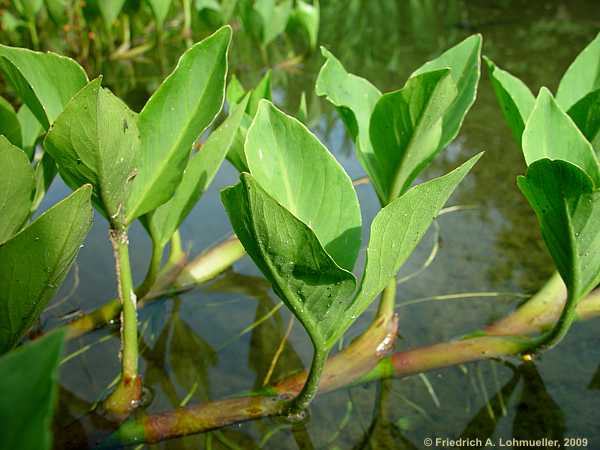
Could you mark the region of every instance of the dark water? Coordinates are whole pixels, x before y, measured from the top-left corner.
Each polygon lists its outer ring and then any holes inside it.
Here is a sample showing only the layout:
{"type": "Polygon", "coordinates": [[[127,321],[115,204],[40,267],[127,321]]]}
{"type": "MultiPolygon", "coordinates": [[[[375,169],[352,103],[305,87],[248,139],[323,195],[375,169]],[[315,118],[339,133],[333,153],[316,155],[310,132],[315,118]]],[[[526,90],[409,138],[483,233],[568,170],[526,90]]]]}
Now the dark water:
{"type": "MultiPolygon", "coordinates": [[[[600,449],[600,339],[595,321],[577,325],[559,347],[525,366],[519,360],[489,361],[436,371],[425,375],[355,387],[317,398],[306,421],[293,426],[281,420],[264,420],[155,445],[148,448],[181,449],[211,448],[330,449],[374,448],[423,449],[425,438],[490,437],[497,443],[499,439],[572,436],[590,439],[587,448],[600,449]]],[[[338,2],[322,0],[320,43],[330,49],[350,70],[369,79],[383,91],[399,89],[412,70],[472,33],[483,33],[485,53],[499,65],[521,77],[535,92],[544,84],[554,90],[567,65],[600,28],[600,6],[596,0],[543,1],[521,0],[488,1],[380,0],[338,2]]],[[[399,285],[398,304],[423,297],[476,292],[533,293],[553,270],[537,230],[534,216],[515,186],[515,177],[524,171],[523,160],[501,116],[484,70],[476,103],[457,138],[426,172],[424,178],[442,174],[483,149],[487,153],[448,203],[466,207],[439,218],[439,252],[427,270],[399,285]]],[[[273,310],[278,301],[249,259],[239,261],[231,274],[180,297],[152,303],[139,314],[143,329],[141,372],[154,397],[148,408],[149,413],[172,409],[191,394],[191,403],[219,398],[262,385],[274,353],[287,328],[290,315],[283,307],[247,334],[241,331],[273,310]]],[[[233,69],[248,87],[257,81],[267,65],[273,68],[275,100],[284,110],[295,112],[302,92],[307,92],[312,127],[354,178],[363,175],[341,122],[330,106],[313,95],[314,81],[322,60],[318,52],[306,56],[300,65],[286,64],[293,43],[282,41],[268,52],[266,63],[255,45],[237,32],[232,55],[233,69]]],[[[507,295],[495,297],[472,297],[449,301],[430,301],[399,308],[401,337],[396,348],[403,349],[456,337],[502,316],[518,305],[519,297],[507,295]]],[[[67,354],[89,344],[89,349],[61,366],[61,424],[82,415],[88,406],[102,396],[119,371],[117,330],[104,329],[68,344],[67,354]]],[[[61,294],[70,298],[45,316],[50,327],[62,313],[76,308],[89,309],[115,295],[112,258],[105,223],[99,216],[78,260],[78,269],[70,275],[61,294]]],[[[236,172],[226,163],[212,186],[181,229],[186,247],[194,255],[231,232],[217,192],[236,181],[236,172]]],[[[160,79],[151,63],[105,66],[106,81],[135,108],[141,104],[160,79]]],[[[307,336],[296,323],[274,374],[275,379],[309,364],[311,353],[307,336]]],[[[149,242],[139,226],[132,233],[132,258],[137,279],[143,276],[150,251],[149,242]]],[[[432,231],[401,271],[405,276],[419,269],[430,253],[435,237],[432,231]]],[[[379,203],[369,186],[358,187],[365,223],[370,223],[379,203]]],[[[56,182],[46,202],[51,203],[66,194],[65,187],[56,182]]],[[[371,311],[350,331],[348,339],[358,334],[370,321],[371,311]]],[[[181,50],[173,47],[173,58],[181,50]]]]}

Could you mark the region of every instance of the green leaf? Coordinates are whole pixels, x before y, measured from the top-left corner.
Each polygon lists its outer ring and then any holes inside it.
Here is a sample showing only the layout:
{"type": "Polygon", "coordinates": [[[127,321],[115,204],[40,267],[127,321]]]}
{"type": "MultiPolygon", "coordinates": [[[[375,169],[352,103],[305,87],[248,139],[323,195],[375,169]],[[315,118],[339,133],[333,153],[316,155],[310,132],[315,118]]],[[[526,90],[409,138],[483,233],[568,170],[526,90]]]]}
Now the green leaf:
{"type": "Polygon", "coordinates": [[[226,91],[226,101],[230,110],[233,110],[236,105],[241,101],[245,94],[245,90],[243,86],[239,80],[234,73],[231,77],[230,81],[227,86],[226,91]]]}
{"type": "Polygon", "coordinates": [[[0,271],[0,307],[3,312],[0,316],[0,353],[6,352],[15,346],[39,316],[66,276],[80,248],[91,225],[92,213],[90,202],[91,187],[84,186],[51,208],[18,234],[0,246],[0,267],[9,269],[0,271]]]}
{"type": "Polygon", "coordinates": [[[260,101],[264,99],[271,101],[272,97],[271,70],[268,70],[255,87],[251,92],[250,99],[246,111],[253,119],[256,114],[260,101]]]}
{"type": "Polygon", "coordinates": [[[125,3],[125,0],[102,0],[98,2],[98,7],[105,22],[108,27],[112,26],[112,25],[120,13],[125,3]]]}
{"type": "Polygon", "coordinates": [[[596,90],[600,89],[600,34],[598,34],[594,40],[580,53],[569,67],[561,79],[556,96],[556,100],[562,109],[566,111],[588,94],[596,90]]]}
{"type": "Polygon", "coordinates": [[[84,71],[75,60],[49,52],[45,53],[32,51],[27,49],[11,47],[0,45],[0,68],[7,80],[13,87],[21,99],[29,108],[44,128],[48,129],[61,112],[67,103],[87,82],[87,77],[84,71]]]}
{"type": "Polygon", "coordinates": [[[88,183],[94,187],[93,197],[95,202],[110,221],[116,225],[124,225],[124,205],[127,200],[131,178],[134,174],[134,166],[140,143],[136,115],[121,101],[109,91],[101,87],[101,78],[91,82],[72,99],[50,129],[44,141],[44,147],[57,163],[62,177],[74,189],[88,183]]]}
{"type": "MultiPolygon", "coordinates": [[[[0,180],[0,243],[6,241],[18,231],[25,222],[29,214],[34,186],[34,172],[27,157],[23,151],[10,143],[4,136],[0,136],[0,166],[4,173],[0,180]]],[[[8,270],[8,266],[4,267],[8,270]]]]}
{"type": "Polygon", "coordinates": [[[250,174],[243,173],[239,185],[225,189],[222,193],[222,199],[234,229],[249,255],[273,285],[275,291],[297,317],[306,329],[315,345],[332,345],[331,337],[337,334],[341,315],[346,307],[345,300],[349,299],[355,288],[355,279],[353,274],[338,266],[325,250],[314,232],[268,194],[250,174]]]}
{"type": "Polygon", "coordinates": [[[180,182],[194,142],[210,124],[221,109],[224,99],[225,81],[227,70],[227,54],[231,36],[231,27],[225,26],[204,40],[194,45],[183,54],[176,67],[149,100],[139,115],[138,125],[141,138],[141,151],[137,175],[132,184],[130,199],[126,210],[128,224],[140,216],[156,208],[170,199],[180,182]]]}
{"type": "Polygon", "coordinates": [[[58,169],[54,160],[47,152],[43,152],[43,155],[36,165],[34,170],[35,186],[35,191],[30,211],[32,215],[39,207],[50,187],[58,171],[58,169]]]}
{"type": "Polygon", "coordinates": [[[322,52],[326,60],[318,75],[315,90],[318,96],[324,96],[337,108],[340,115],[355,142],[358,159],[371,180],[380,200],[385,201],[385,190],[380,181],[379,173],[381,169],[374,155],[370,140],[369,131],[371,114],[381,95],[380,91],[367,80],[347,72],[341,63],[328,51],[322,47],[322,52]]]}
{"type": "Polygon", "coordinates": [[[564,281],[573,300],[578,301],[590,292],[600,281],[600,230],[598,226],[600,222],[600,192],[594,189],[593,181],[581,168],[570,162],[561,160],[540,159],[529,165],[526,176],[518,178],[518,185],[537,215],[543,238],[564,281]]]}
{"type": "Polygon", "coordinates": [[[346,314],[346,323],[341,329],[343,333],[351,324],[354,318],[362,314],[376,297],[396,275],[401,266],[409,257],[426,232],[430,225],[455,189],[482,155],[478,154],[448,174],[413,187],[404,194],[379,211],[372,223],[370,239],[367,251],[367,262],[359,291],[346,314]]]}
{"type": "Polygon", "coordinates": [[[4,135],[11,143],[17,147],[22,147],[22,138],[21,127],[16,113],[10,103],[0,96],[0,135],[4,135]]]}
{"type": "Polygon", "coordinates": [[[351,271],[360,248],[361,236],[361,215],[357,197],[350,178],[339,164],[323,145],[302,123],[278,110],[272,103],[263,99],[247,137],[245,151],[251,174],[262,187],[279,203],[314,232],[319,241],[339,266],[351,271]]]}
{"type": "Polygon", "coordinates": [[[534,106],[535,98],[527,86],[519,79],[508,72],[501,69],[495,65],[493,61],[484,56],[491,82],[502,112],[507,123],[517,143],[521,146],[521,138],[528,118],[534,106]]]}
{"type": "Polygon", "coordinates": [[[567,112],[568,114],[587,139],[592,144],[597,156],[600,151],[600,89],[590,93],[574,104],[567,112]]]}
{"type": "Polygon", "coordinates": [[[522,141],[523,152],[528,166],[535,161],[546,158],[568,161],[582,170],[590,177],[596,187],[600,186],[600,168],[595,154],[591,145],[585,138],[581,132],[565,112],[560,107],[546,88],[542,88],[535,103],[534,108],[527,122],[522,141]]]}
{"type": "Polygon", "coordinates": [[[380,164],[379,178],[386,199],[390,201],[407,190],[416,177],[433,159],[443,148],[442,136],[444,116],[456,97],[457,91],[448,68],[425,73],[410,78],[401,90],[385,94],[378,101],[372,114],[370,122],[370,135],[375,157],[380,164]]]}
{"type": "Polygon", "coordinates": [[[318,38],[320,15],[320,8],[319,1],[315,0],[314,4],[309,3],[302,0],[297,0],[293,15],[293,19],[298,22],[308,35],[310,48],[315,49],[318,42],[318,38]]]}
{"type": "MultiPolygon", "coordinates": [[[[249,171],[246,159],[244,148],[247,133],[258,108],[260,100],[265,99],[272,100],[271,81],[271,72],[269,69],[250,93],[250,98],[246,110],[247,114],[243,117],[234,141],[227,156],[228,161],[240,172],[249,171]]],[[[244,89],[241,85],[238,88],[244,89]]]]}
{"type": "Polygon", "coordinates": [[[58,366],[62,352],[64,332],[54,332],[38,340],[32,342],[8,354],[0,359],[0,377],[2,381],[0,388],[0,419],[3,431],[0,435],[0,448],[5,449],[34,450],[50,450],[52,446],[51,426],[57,394],[58,366]]]}
{"type": "Polygon", "coordinates": [[[22,134],[22,147],[31,160],[34,156],[36,143],[44,131],[43,127],[30,110],[24,103],[19,109],[17,113],[17,117],[19,121],[22,134]]]}
{"type": "Polygon", "coordinates": [[[214,178],[233,142],[245,110],[247,102],[247,97],[238,107],[235,112],[226,119],[209,137],[202,147],[190,160],[184,173],[182,181],[172,198],[153,212],[149,213],[147,224],[153,239],[164,247],[206,190],[214,178]]]}
{"type": "Polygon", "coordinates": [[[480,59],[482,40],[481,35],[472,35],[453,47],[449,49],[437,58],[426,63],[414,72],[412,76],[439,69],[450,68],[452,77],[457,88],[458,93],[453,103],[445,113],[444,118],[441,144],[441,148],[446,147],[457,135],[467,113],[475,101],[480,74],[480,59]]]}
{"type": "Polygon", "coordinates": [[[256,0],[254,4],[254,9],[258,14],[261,19],[262,30],[261,35],[261,43],[264,48],[277,37],[284,32],[289,20],[292,10],[292,0],[283,0],[279,2],[275,0],[256,0]]]}
{"type": "Polygon", "coordinates": [[[171,6],[172,0],[147,0],[149,4],[154,15],[155,19],[157,23],[157,28],[162,29],[163,25],[168,13],[171,6]]]}

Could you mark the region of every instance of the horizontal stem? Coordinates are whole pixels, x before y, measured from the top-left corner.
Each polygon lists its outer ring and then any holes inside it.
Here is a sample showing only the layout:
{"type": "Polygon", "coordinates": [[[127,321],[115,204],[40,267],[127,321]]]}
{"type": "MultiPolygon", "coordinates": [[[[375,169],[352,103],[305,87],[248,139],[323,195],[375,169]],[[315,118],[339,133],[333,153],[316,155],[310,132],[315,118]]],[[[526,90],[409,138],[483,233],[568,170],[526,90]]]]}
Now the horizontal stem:
{"type": "MultiPolygon", "coordinates": [[[[392,377],[403,377],[431,370],[479,360],[518,354],[527,348],[531,340],[525,337],[509,336],[485,336],[447,342],[398,352],[385,356],[385,347],[389,348],[391,336],[384,332],[398,319],[394,318],[384,323],[374,323],[370,329],[345,349],[328,360],[324,369],[319,392],[323,393],[358,383],[392,377]],[[371,336],[384,337],[380,342],[371,336]]],[[[101,448],[110,448],[144,442],[151,443],[195,433],[203,432],[228,425],[283,413],[287,401],[299,393],[306,380],[306,373],[302,372],[262,390],[262,394],[230,400],[219,400],[182,408],[156,415],[146,415],[130,420],[111,435],[101,448]]],[[[596,290],[578,304],[576,311],[577,321],[600,316],[600,290],[596,290]]],[[[515,320],[514,324],[519,333],[526,334],[539,331],[541,325],[530,321],[515,320]]],[[[563,301],[555,289],[547,291],[549,305],[563,301]]],[[[510,333],[509,320],[504,320],[503,332],[510,333]]],[[[517,310],[514,314],[522,315],[522,311],[517,310]]],[[[558,313],[552,318],[555,322],[558,318],[558,313]]]]}

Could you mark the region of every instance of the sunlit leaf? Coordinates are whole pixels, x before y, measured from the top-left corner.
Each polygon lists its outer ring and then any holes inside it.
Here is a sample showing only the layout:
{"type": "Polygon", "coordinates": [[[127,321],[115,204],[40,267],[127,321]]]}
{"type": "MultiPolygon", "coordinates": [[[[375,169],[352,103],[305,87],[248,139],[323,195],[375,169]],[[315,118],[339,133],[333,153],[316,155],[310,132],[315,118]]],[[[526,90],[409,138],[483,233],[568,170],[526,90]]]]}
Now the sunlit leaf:
{"type": "Polygon", "coordinates": [[[17,117],[19,121],[22,135],[22,149],[26,152],[30,159],[32,159],[35,151],[35,146],[38,140],[44,131],[43,127],[30,110],[24,103],[19,109],[17,113],[17,117]]]}
{"type": "Polygon", "coordinates": [[[545,158],[562,160],[567,161],[576,166],[588,175],[596,187],[600,187],[600,167],[592,147],[575,124],[559,106],[546,88],[542,88],[527,123],[523,136],[522,143],[523,151],[527,164],[531,165],[534,161],[545,158]]]}
{"type": "Polygon", "coordinates": [[[346,307],[345,301],[349,299],[355,288],[355,280],[354,275],[338,266],[325,250],[312,230],[282,206],[263,189],[251,175],[243,173],[239,184],[222,191],[222,199],[234,229],[250,256],[273,285],[274,290],[299,319],[316,345],[325,345],[338,330],[341,315],[346,307]]]}
{"type": "Polygon", "coordinates": [[[530,164],[525,177],[519,177],[518,182],[519,187],[536,213],[544,240],[567,287],[571,298],[577,301],[584,296],[600,282],[600,231],[597,226],[600,216],[600,194],[590,177],[580,168],[572,163],[562,160],[541,159],[530,164]]]}
{"type": "Polygon", "coordinates": [[[379,179],[384,191],[385,198],[390,201],[407,190],[416,177],[433,159],[443,148],[443,122],[445,114],[456,98],[457,90],[448,69],[424,73],[410,78],[401,90],[385,94],[380,98],[375,107],[370,120],[370,137],[376,159],[380,162],[379,179]]]}
{"type": "Polygon", "coordinates": [[[440,210],[458,185],[482,155],[480,153],[446,175],[418,185],[414,187],[382,209],[376,216],[371,225],[371,235],[367,250],[367,260],[365,270],[358,294],[346,314],[349,318],[344,330],[351,324],[353,319],[362,314],[376,297],[396,275],[401,266],[411,254],[426,232],[440,210]]]}
{"type": "Polygon", "coordinates": [[[7,269],[0,271],[0,306],[4,312],[0,317],[0,353],[6,352],[15,346],[39,316],[62,283],[78,252],[91,225],[92,214],[90,202],[91,186],[84,186],[62,201],[56,204],[18,234],[0,246],[0,266],[7,269]]]}
{"type": "Polygon", "coordinates": [[[318,96],[324,96],[337,108],[340,115],[356,144],[357,155],[360,162],[369,176],[379,197],[383,201],[385,197],[385,189],[380,180],[379,174],[381,169],[379,164],[374,155],[370,140],[369,131],[370,118],[375,106],[381,95],[380,91],[367,80],[347,72],[341,63],[326,49],[322,48],[322,52],[326,60],[318,75],[315,90],[318,96]]]}
{"type": "Polygon", "coordinates": [[[577,102],[590,93],[600,89],[600,33],[576,58],[564,74],[559,85],[556,96],[556,101],[565,112],[577,102]]]}
{"type": "Polygon", "coordinates": [[[340,267],[352,270],[361,244],[361,215],[356,194],[350,179],[341,166],[316,137],[298,120],[284,114],[267,101],[263,101],[260,105],[257,115],[248,133],[245,150],[250,171],[258,183],[278,202],[313,231],[319,241],[340,267]]]}
{"type": "Polygon", "coordinates": [[[225,120],[216,130],[212,132],[207,140],[196,154],[192,156],[184,173],[182,181],[172,198],[149,215],[145,222],[154,240],[165,246],[179,226],[188,215],[213,180],[233,142],[241,121],[244,115],[247,102],[247,97],[238,107],[236,111],[225,120]]]}
{"type": "MultiPolygon", "coordinates": [[[[34,186],[34,172],[26,155],[22,150],[12,145],[4,136],[0,136],[0,166],[4,172],[0,180],[0,244],[14,235],[21,227],[29,215],[29,210],[31,205],[34,186]]],[[[8,265],[4,268],[8,271],[8,265]]]]}
{"type": "Polygon", "coordinates": [[[0,96],[0,135],[4,135],[12,144],[18,147],[22,147],[22,137],[21,126],[16,113],[11,104],[0,96]]]}
{"type": "Polygon", "coordinates": [[[457,89],[457,95],[453,103],[444,114],[441,148],[446,147],[457,135],[467,113],[475,101],[480,74],[480,57],[482,41],[481,35],[473,35],[447,50],[435,59],[426,63],[414,72],[412,76],[439,69],[450,68],[452,77],[457,89]]]}
{"type": "Polygon", "coordinates": [[[597,156],[600,151],[600,89],[599,89],[588,94],[573,105],[567,112],[568,114],[587,139],[592,144],[597,156]]]}
{"type": "Polygon", "coordinates": [[[210,124],[221,109],[225,93],[225,80],[227,69],[227,55],[231,34],[231,28],[227,26],[222,28],[204,40],[194,45],[183,54],[177,66],[148,101],[139,115],[138,124],[141,142],[141,148],[137,174],[132,184],[132,190],[126,210],[128,223],[140,216],[156,208],[170,199],[181,181],[194,142],[210,124]]]}
{"type": "Polygon", "coordinates": [[[51,428],[57,393],[58,367],[61,356],[64,336],[62,332],[54,332],[43,338],[30,343],[0,358],[0,377],[2,381],[0,387],[0,448],[5,449],[34,450],[50,450],[52,446],[52,437],[51,428]]]}
{"type": "Polygon", "coordinates": [[[0,69],[8,81],[45,129],[49,127],[62,111],[67,103],[87,82],[87,76],[79,64],[72,59],[49,52],[45,53],[37,52],[26,49],[0,45],[0,69]]]}
{"type": "Polygon", "coordinates": [[[72,99],[50,129],[44,141],[44,147],[57,163],[63,178],[73,189],[88,183],[94,187],[93,199],[113,224],[124,224],[124,207],[134,171],[140,143],[136,116],[125,104],[106,89],[101,87],[100,78],[91,82],[72,99]]]}
{"type": "Polygon", "coordinates": [[[499,68],[489,58],[484,57],[492,84],[494,90],[502,112],[507,123],[517,143],[520,145],[523,132],[528,118],[534,106],[535,98],[527,86],[522,81],[511,74],[499,68]]]}

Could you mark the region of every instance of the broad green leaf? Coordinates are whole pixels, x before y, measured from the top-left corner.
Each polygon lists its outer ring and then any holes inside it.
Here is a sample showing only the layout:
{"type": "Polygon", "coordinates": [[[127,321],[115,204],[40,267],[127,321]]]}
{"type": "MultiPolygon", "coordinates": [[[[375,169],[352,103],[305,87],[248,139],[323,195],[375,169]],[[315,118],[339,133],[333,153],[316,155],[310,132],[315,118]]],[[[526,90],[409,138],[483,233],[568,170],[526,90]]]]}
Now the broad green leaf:
{"type": "Polygon", "coordinates": [[[64,200],[56,204],[14,237],[0,246],[0,267],[6,268],[0,272],[0,307],[2,311],[0,315],[0,353],[6,352],[15,346],[39,316],[64,280],[80,248],[91,225],[92,213],[90,202],[91,188],[86,186],[76,191],[64,200]]]}
{"type": "Polygon", "coordinates": [[[542,88],[537,99],[526,125],[522,141],[523,152],[528,166],[535,161],[546,158],[554,160],[558,159],[570,162],[585,172],[593,182],[596,187],[600,186],[600,168],[598,161],[591,145],[567,114],[562,110],[546,88],[542,88]]]}
{"type": "Polygon", "coordinates": [[[385,200],[384,190],[379,175],[381,169],[374,155],[370,140],[369,131],[370,118],[375,106],[381,95],[380,91],[367,80],[347,72],[341,63],[326,49],[322,47],[322,52],[326,60],[318,75],[315,90],[317,95],[326,97],[337,109],[342,119],[356,144],[358,159],[369,176],[381,201],[385,200]]]}
{"type": "Polygon", "coordinates": [[[245,94],[245,90],[243,86],[239,80],[234,73],[231,77],[230,81],[227,86],[226,91],[226,101],[230,110],[233,110],[236,105],[241,101],[245,94]]]}
{"type": "Polygon", "coordinates": [[[249,101],[246,112],[253,118],[256,114],[260,101],[264,99],[271,101],[272,100],[271,71],[269,69],[261,79],[254,89],[252,89],[249,101]]]}
{"type": "Polygon", "coordinates": [[[58,366],[62,352],[64,333],[58,331],[30,343],[0,358],[0,377],[2,381],[0,388],[0,419],[3,431],[0,435],[0,448],[5,449],[34,450],[50,450],[52,446],[51,425],[57,396],[58,366]]]}
{"type": "Polygon", "coordinates": [[[261,40],[261,44],[266,47],[271,42],[278,36],[284,32],[289,20],[292,10],[292,0],[284,0],[280,1],[272,0],[255,0],[254,9],[260,17],[262,25],[261,40]]]}
{"type": "Polygon", "coordinates": [[[87,76],[79,64],[73,60],[50,52],[44,53],[32,51],[27,49],[11,47],[0,45],[0,68],[7,80],[13,87],[21,99],[29,108],[44,128],[48,129],[61,112],[67,103],[87,82],[87,76]]]}
{"type": "Polygon", "coordinates": [[[174,195],[170,200],[149,214],[147,221],[148,228],[154,240],[165,246],[179,226],[188,215],[213,180],[233,142],[242,118],[245,113],[245,109],[247,102],[247,97],[230,116],[214,131],[210,135],[199,151],[191,158],[185,171],[181,182],[174,195]]]}
{"type": "Polygon", "coordinates": [[[204,40],[194,45],[183,54],[174,70],[151,97],[140,113],[138,125],[141,139],[141,149],[137,175],[132,184],[130,199],[126,210],[128,224],[140,216],[156,208],[170,199],[180,182],[194,142],[210,124],[221,109],[225,93],[225,81],[227,70],[227,56],[231,35],[231,27],[225,26],[204,40]]]}
{"type": "Polygon", "coordinates": [[[481,35],[473,35],[446,51],[437,58],[426,63],[414,72],[412,76],[439,69],[450,68],[452,77],[457,88],[458,92],[453,104],[449,107],[444,117],[443,129],[441,143],[442,148],[446,147],[457,135],[467,113],[475,101],[480,74],[480,57],[482,41],[481,35]]]}
{"type": "Polygon", "coordinates": [[[171,6],[172,0],[147,0],[151,8],[157,23],[157,28],[162,29],[163,25],[168,13],[171,6]]]}
{"type": "Polygon", "coordinates": [[[587,139],[592,144],[597,156],[600,151],[600,89],[590,93],[574,104],[567,112],[568,114],[587,139]]]}
{"type": "Polygon", "coordinates": [[[359,291],[345,316],[346,324],[340,328],[342,333],[350,326],[353,320],[364,312],[376,297],[396,275],[401,266],[409,257],[428,229],[430,225],[455,189],[482,155],[478,154],[448,174],[413,187],[404,194],[379,211],[372,223],[370,238],[367,250],[367,262],[359,291]]]}
{"type": "Polygon", "coordinates": [[[4,136],[0,136],[0,166],[4,174],[0,179],[0,243],[9,239],[21,228],[29,215],[34,186],[34,172],[27,157],[23,151],[10,143],[4,136]]]}
{"type": "Polygon", "coordinates": [[[559,85],[556,96],[556,100],[562,109],[566,111],[585,96],[594,91],[600,89],[600,34],[598,34],[594,40],[579,54],[564,74],[559,85]]]}
{"type": "Polygon", "coordinates": [[[69,103],[50,129],[44,141],[44,148],[57,163],[62,177],[74,189],[88,183],[94,187],[93,197],[95,202],[114,225],[124,225],[124,206],[128,196],[130,180],[135,173],[134,166],[140,145],[136,115],[120,100],[106,89],[101,87],[101,79],[96,79],[83,88],[69,103]]]}
{"type": "MultiPolygon", "coordinates": [[[[234,141],[227,156],[228,161],[240,172],[249,171],[246,159],[244,148],[247,133],[258,108],[259,103],[261,99],[272,100],[271,81],[271,72],[269,69],[250,93],[250,98],[246,110],[247,114],[243,117],[234,141]]],[[[243,89],[241,83],[236,89],[243,89]]]]}
{"type": "Polygon", "coordinates": [[[491,82],[502,112],[507,123],[517,143],[520,145],[523,132],[528,118],[535,104],[535,98],[527,86],[519,79],[508,72],[501,69],[495,65],[493,61],[484,56],[491,82]]]}
{"type": "Polygon", "coordinates": [[[221,0],[221,13],[223,21],[223,23],[228,23],[231,19],[232,18],[237,6],[238,0],[221,0]]]}
{"type": "Polygon", "coordinates": [[[31,160],[34,156],[36,143],[44,131],[43,127],[27,106],[28,105],[22,104],[17,113],[17,117],[20,125],[22,136],[22,147],[31,160]]]}
{"type": "Polygon", "coordinates": [[[54,160],[47,152],[43,152],[41,159],[37,163],[34,170],[35,190],[30,211],[32,215],[39,207],[50,187],[58,171],[58,169],[54,160]]]}
{"type": "Polygon", "coordinates": [[[120,13],[124,5],[125,0],[100,0],[98,3],[98,7],[105,22],[108,27],[112,26],[112,25],[120,13]]]}
{"type": "Polygon", "coordinates": [[[407,190],[416,177],[433,159],[443,148],[443,121],[445,114],[456,98],[457,92],[449,68],[425,73],[410,78],[402,90],[384,94],[376,104],[370,120],[370,135],[375,157],[380,163],[379,179],[384,190],[385,197],[389,202],[407,190]]]}
{"type": "Polygon", "coordinates": [[[239,185],[225,189],[222,193],[222,199],[234,229],[248,253],[272,284],[275,291],[298,318],[309,334],[315,345],[331,345],[331,337],[337,334],[341,316],[346,308],[346,303],[355,289],[355,279],[352,273],[339,267],[322,246],[314,232],[268,194],[250,174],[243,173],[239,185]]]}
{"type": "Polygon", "coordinates": [[[297,0],[293,14],[293,19],[297,21],[307,33],[309,40],[310,49],[315,49],[318,42],[318,38],[320,15],[320,10],[319,1],[315,0],[314,4],[309,3],[302,0],[297,0]]]}
{"type": "Polygon", "coordinates": [[[351,180],[344,170],[326,148],[302,123],[278,110],[272,103],[263,99],[247,137],[245,151],[250,172],[259,184],[278,202],[313,231],[323,246],[340,267],[349,270],[353,268],[361,244],[361,215],[357,197],[351,180]]]}
{"type": "Polygon", "coordinates": [[[22,137],[21,126],[18,119],[17,114],[10,103],[0,96],[0,135],[4,135],[12,144],[18,147],[22,147],[22,137]]]}
{"type": "Polygon", "coordinates": [[[600,282],[600,217],[600,192],[595,189],[593,181],[581,168],[567,161],[559,160],[540,159],[529,165],[526,176],[518,178],[518,185],[537,215],[543,238],[564,281],[573,300],[578,301],[600,282]]]}

